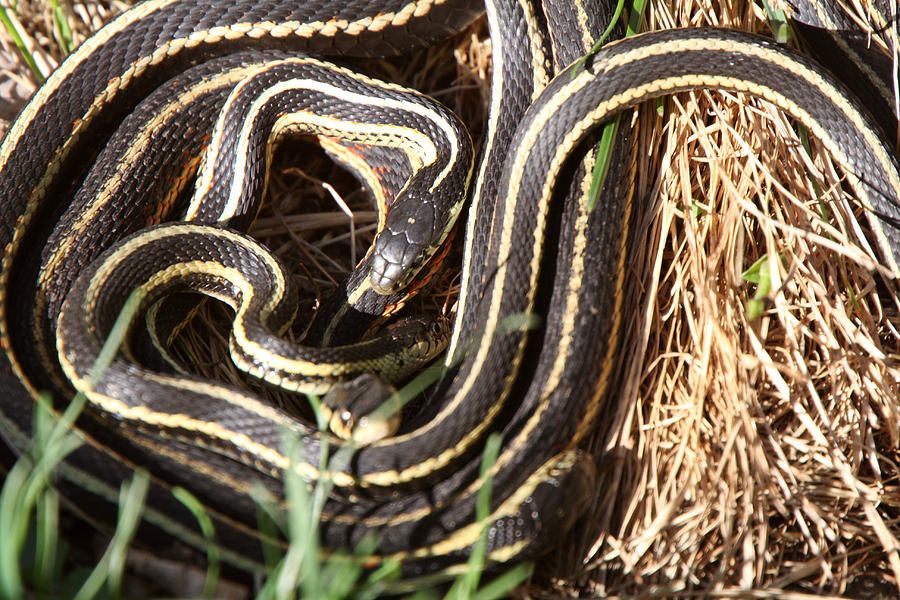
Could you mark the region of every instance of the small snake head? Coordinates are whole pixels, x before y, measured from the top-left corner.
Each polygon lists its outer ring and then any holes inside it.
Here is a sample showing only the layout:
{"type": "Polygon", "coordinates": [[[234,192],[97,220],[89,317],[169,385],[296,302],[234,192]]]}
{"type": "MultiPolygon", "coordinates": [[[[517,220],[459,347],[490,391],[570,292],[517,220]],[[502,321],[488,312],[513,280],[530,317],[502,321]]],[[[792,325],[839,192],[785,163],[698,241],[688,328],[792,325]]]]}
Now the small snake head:
{"type": "Polygon", "coordinates": [[[448,319],[441,317],[431,319],[419,319],[421,322],[421,326],[412,345],[423,363],[432,360],[445,350],[449,342],[452,329],[452,325],[448,319]]]}
{"type": "Polygon", "coordinates": [[[336,386],[322,398],[321,410],[325,413],[331,431],[340,438],[367,444],[389,437],[396,432],[400,424],[400,414],[396,409],[385,404],[396,391],[394,387],[384,382],[374,374],[366,373],[336,386]]]}
{"type": "Polygon", "coordinates": [[[437,227],[433,207],[429,202],[407,195],[402,201],[392,206],[386,217],[384,226],[375,239],[368,282],[377,293],[386,295],[398,292],[411,282],[421,268],[431,257],[443,238],[442,231],[437,227]]]}

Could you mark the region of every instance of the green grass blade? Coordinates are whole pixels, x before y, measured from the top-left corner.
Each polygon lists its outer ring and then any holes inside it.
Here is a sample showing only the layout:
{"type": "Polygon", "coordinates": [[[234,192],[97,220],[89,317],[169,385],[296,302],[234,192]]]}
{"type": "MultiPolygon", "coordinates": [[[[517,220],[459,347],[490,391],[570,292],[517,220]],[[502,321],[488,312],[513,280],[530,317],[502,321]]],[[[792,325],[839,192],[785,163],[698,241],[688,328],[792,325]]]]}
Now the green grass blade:
{"type": "MultiPolygon", "coordinates": [[[[30,447],[16,463],[7,475],[0,496],[0,539],[5,540],[0,546],[0,596],[7,598],[21,598],[24,594],[19,561],[32,517],[37,510],[37,538],[34,575],[37,587],[44,586],[49,574],[53,573],[57,565],[55,539],[58,499],[49,488],[53,472],[58,464],[82,443],[80,436],[72,432],[72,426],[85,405],[85,398],[79,393],[59,416],[54,413],[49,395],[36,399],[32,417],[34,430],[30,447]]],[[[139,305],[140,297],[132,296],[115,323],[112,334],[102,348],[100,360],[93,370],[91,380],[97,381],[114,356],[127,330],[127,325],[139,305]]]]}
{"type": "MultiPolygon", "coordinates": [[[[770,294],[772,282],[769,268],[768,255],[764,255],[740,275],[742,279],[757,286],[753,297],[746,301],[745,308],[748,320],[752,321],[758,318],[762,314],[765,309],[765,299],[770,294]]],[[[779,255],[783,262],[785,260],[779,255]]]]}
{"type": "Polygon", "coordinates": [[[587,207],[589,212],[595,208],[608,173],[617,132],[621,117],[617,115],[613,120],[604,125],[600,141],[597,147],[597,154],[592,171],[592,177],[588,197],[588,203],[587,207]]]}
{"type": "Polygon", "coordinates": [[[631,13],[626,28],[626,37],[633,36],[640,32],[640,29],[643,22],[644,12],[647,4],[647,0],[634,0],[631,13]]]}
{"type": "MultiPolygon", "coordinates": [[[[356,597],[354,591],[360,584],[360,579],[363,574],[363,565],[362,558],[373,555],[377,550],[379,543],[379,536],[374,532],[369,532],[354,549],[352,554],[338,554],[325,561],[321,568],[321,588],[320,592],[323,597],[338,599],[356,597]]],[[[371,589],[382,586],[377,582],[373,582],[371,589]]],[[[371,580],[367,576],[366,584],[371,580]]]]}
{"type": "Polygon", "coordinates": [[[145,289],[137,288],[130,294],[112,327],[111,331],[98,356],[96,361],[91,370],[89,377],[91,388],[95,387],[111,364],[123,343],[129,327],[136,315],[146,294],[145,289]]]}
{"type": "Polygon", "coordinates": [[[214,598],[219,579],[221,567],[221,551],[216,541],[215,530],[212,520],[202,503],[192,494],[182,487],[177,487],[172,490],[172,495],[187,508],[195,517],[204,537],[209,543],[207,547],[207,557],[208,563],[203,592],[203,598],[214,598]]]}
{"type": "Polygon", "coordinates": [[[254,495],[254,500],[257,506],[257,526],[263,538],[262,543],[263,560],[269,571],[273,571],[281,560],[282,552],[278,546],[265,540],[279,540],[279,526],[276,515],[279,511],[274,501],[263,490],[258,490],[254,495]]]}
{"type": "Polygon", "coordinates": [[[57,0],[51,0],[51,5],[53,13],[54,25],[59,36],[62,49],[66,57],[74,48],[73,38],[72,33],[62,7],[57,0]]]}
{"type": "Polygon", "coordinates": [[[30,520],[30,511],[24,504],[22,496],[31,466],[25,457],[15,463],[6,476],[0,498],[0,539],[5,540],[0,546],[0,597],[15,600],[24,597],[24,589],[19,568],[19,555],[24,542],[24,534],[21,530],[30,520]]]}
{"type": "Polygon", "coordinates": [[[767,0],[763,0],[763,4],[769,24],[772,30],[773,36],[778,43],[785,44],[790,42],[792,36],[789,21],[783,9],[773,7],[767,0]]]}
{"type": "MultiPolygon", "coordinates": [[[[605,41],[610,35],[621,17],[625,4],[625,0],[618,0],[614,13],[607,27],[600,37],[596,40],[590,50],[583,56],[574,62],[571,67],[571,77],[574,78],[580,70],[582,65],[587,65],[594,55],[596,55],[602,47],[605,41]]],[[[590,69],[589,65],[584,68],[590,69]]]]}
{"type": "Polygon", "coordinates": [[[594,46],[591,50],[591,53],[596,52],[610,35],[621,17],[624,10],[625,0],[618,0],[614,13],[610,20],[610,22],[604,32],[596,42],[594,46]]]}
{"type": "Polygon", "coordinates": [[[498,457],[501,444],[501,439],[499,435],[493,434],[488,438],[483,452],[480,473],[480,477],[483,482],[477,493],[476,500],[476,518],[482,525],[482,531],[480,536],[473,546],[467,565],[466,572],[455,581],[445,598],[449,600],[468,600],[477,589],[486,560],[487,537],[489,532],[487,521],[491,513],[490,504],[492,483],[493,479],[491,471],[498,457]]]}
{"type": "Polygon", "coordinates": [[[135,472],[130,484],[123,487],[120,505],[120,514],[115,533],[109,548],[109,586],[111,595],[119,597],[128,548],[140,522],[141,516],[149,487],[149,474],[145,471],[140,469],[135,472]]]}
{"type": "MultiPolygon", "coordinates": [[[[399,561],[392,559],[385,559],[377,569],[368,575],[363,583],[359,588],[354,595],[356,600],[374,600],[380,597],[388,588],[389,582],[398,580],[401,576],[401,565],[399,561]]],[[[361,552],[357,552],[360,558],[364,557],[361,552]]]]}
{"type": "MultiPolygon", "coordinates": [[[[35,434],[31,447],[15,464],[6,476],[0,496],[0,539],[5,540],[0,546],[0,590],[4,597],[17,598],[22,597],[23,591],[19,560],[34,513],[43,494],[47,493],[53,470],[62,459],[80,445],[80,438],[68,432],[68,428],[61,427],[58,422],[53,427],[49,423],[53,418],[46,398],[36,402],[33,415],[35,434]]],[[[73,411],[81,410],[77,403],[73,411]]]]}
{"type": "Polygon", "coordinates": [[[27,48],[6,11],[4,7],[0,6],[0,20],[12,38],[21,56],[33,73],[36,79],[39,83],[44,81],[44,77],[39,68],[33,56],[27,48]]]}
{"type": "Polygon", "coordinates": [[[493,600],[507,597],[513,589],[525,582],[531,575],[533,568],[531,564],[525,563],[521,563],[493,579],[472,594],[470,600],[493,600]]]}
{"type": "MultiPolygon", "coordinates": [[[[306,483],[293,466],[298,450],[296,437],[286,435],[283,443],[285,451],[291,461],[283,477],[285,496],[288,508],[286,518],[289,543],[288,548],[279,566],[279,570],[272,589],[275,598],[294,598],[302,583],[305,597],[317,597],[319,585],[319,568],[310,568],[310,559],[318,566],[318,516],[315,512],[306,483]]],[[[320,461],[327,461],[327,448],[324,443],[320,461]]]]}
{"type": "Polygon", "coordinates": [[[38,498],[36,513],[36,533],[35,560],[32,580],[38,591],[51,592],[50,586],[58,577],[58,568],[59,564],[57,552],[59,545],[58,535],[59,529],[59,496],[53,489],[49,489],[38,498]]]}
{"type": "Polygon", "coordinates": [[[89,600],[96,597],[105,584],[111,597],[120,597],[122,578],[128,547],[138,526],[149,486],[149,476],[144,470],[136,470],[130,483],[123,484],[120,494],[118,522],[113,536],[103,556],[75,596],[73,600],[89,600]]]}

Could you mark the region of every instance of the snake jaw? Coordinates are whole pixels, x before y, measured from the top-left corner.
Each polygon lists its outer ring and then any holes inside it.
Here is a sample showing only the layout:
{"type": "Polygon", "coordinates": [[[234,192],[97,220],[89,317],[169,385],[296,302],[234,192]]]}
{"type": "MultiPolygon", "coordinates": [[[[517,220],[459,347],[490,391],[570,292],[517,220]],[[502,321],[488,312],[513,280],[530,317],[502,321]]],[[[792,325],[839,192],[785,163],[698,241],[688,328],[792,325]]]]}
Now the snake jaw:
{"type": "Polygon", "coordinates": [[[376,292],[383,295],[393,294],[403,289],[412,279],[416,275],[424,261],[423,256],[425,248],[418,244],[411,242],[404,232],[394,233],[386,230],[376,239],[369,275],[369,283],[376,292]]]}
{"type": "Polygon", "coordinates": [[[432,201],[420,192],[408,189],[404,196],[391,206],[386,216],[384,227],[375,239],[369,281],[374,290],[381,294],[390,294],[398,292],[410,283],[446,236],[446,232],[456,219],[456,212],[439,218],[435,213],[432,201]]]}

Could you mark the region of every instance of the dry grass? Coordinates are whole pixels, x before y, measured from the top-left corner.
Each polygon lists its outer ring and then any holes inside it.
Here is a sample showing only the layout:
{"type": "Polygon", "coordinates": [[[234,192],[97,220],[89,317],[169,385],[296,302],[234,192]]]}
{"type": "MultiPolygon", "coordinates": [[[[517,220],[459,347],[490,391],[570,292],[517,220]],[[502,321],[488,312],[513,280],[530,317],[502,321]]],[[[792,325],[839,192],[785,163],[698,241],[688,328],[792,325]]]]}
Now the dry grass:
{"type": "MultiPolygon", "coordinates": [[[[524,589],[523,595],[546,596],[578,591],[620,597],[804,597],[823,594],[864,597],[900,595],[898,444],[900,440],[898,289],[877,272],[878,257],[865,240],[867,223],[841,184],[841,174],[813,141],[808,154],[791,123],[765,103],[718,93],[681,94],[665,102],[662,116],[653,105],[641,109],[639,197],[645,203],[631,248],[628,306],[639,307],[629,318],[617,397],[610,401],[593,445],[605,469],[587,554],[579,554],[577,575],[548,587],[524,589]],[[771,290],[760,298],[761,315],[750,313],[756,289],[741,273],[760,259],[771,276],[771,290]]],[[[406,62],[375,65],[403,82],[437,92],[440,100],[463,108],[463,119],[479,123],[488,48],[482,28],[459,36],[455,50],[448,47],[406,62]]],[[[327,232],[316,242],[296,242],[312,225],[302,217],[290,217],[299,186],[314,197],[312,213],[327,210],[328,196],[316,182],[289,172],[274,184],[272,209],[256,227],[271,239],[289,264],[297,264],[312,299],[351,263],[306,260],[329,246],[346,255],[345,241],[327,232]]],[[[766,32],[760,8],[740,0],[687,0],[674,7],[661,0],[649,4],[648,28],[711,25],[766,32]]],[[[47,34],[45,2],[19,3],[21,20],[50,67],[58,56],[47,34]]],[[[120,7],[89,1],[73,10],[78,38],[120,7]]],[[[5,32],[0,32],[1,60],[13,64],[5,32]]],[[[27,68],[9,66],[10,75],[27,79],[27,68]]],[[[363,206],[350,188],[346,198],[353,206],[363,206]]]]}
{"type": "MultiPolygon", "coordinates": [[[[601,532],[590,559],[592,590],[622,597],[708,595],[766,597],[787,590],[843,595],[861,573],[895,583],[900,575],[897,536],[898,348],[896,287],[872,272],[879,259],[856,234],[867,225],[840,185],[841,176],[814,142],[808,156],[790,123],[768,105],[719,93],[682,94],[668,101],[662,118],[651,106],[642,108],[640,197],[648,199],[632,252],[631,305],[641,307],[632,317],[624,348],[621,395],[608,409],[609,428],[597,439],[597,451],[611,453],[609,497],[602,498],[601,532]],[[756,290],[741,274],[758,260],[764,260],[773,282],[760,317],[748,318],[748,305],[756,290]]],[[[758,7],[730,0],[725,7],[707,0],[680,2],[677,9],[662,3],[651,4],[650,27],[713,25],[766,32],[758,7]]]]}

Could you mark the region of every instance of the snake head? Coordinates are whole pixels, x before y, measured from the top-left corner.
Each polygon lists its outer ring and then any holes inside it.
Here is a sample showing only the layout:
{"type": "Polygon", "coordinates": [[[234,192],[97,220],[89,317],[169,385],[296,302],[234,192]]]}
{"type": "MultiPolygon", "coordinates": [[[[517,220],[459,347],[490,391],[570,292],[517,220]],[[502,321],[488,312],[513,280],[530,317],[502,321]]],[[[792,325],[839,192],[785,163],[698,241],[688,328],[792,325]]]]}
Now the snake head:
{"type": "Polygon", "coordinates": [[[386,216],[384,226],[375,239],[369,275],[369,281],[373,289],[379,294],[391,294],[399,291],[411,282],[421,268],[431,257],[443,238],[444,228],[438,224],[432,202],[408,194],[393,205],[386,216]]]}
{"type": "Polygon", "coordinates": [[[325,413],[331,431],[339,437],[361,443],[371,443],[389,437],[395,433],[400,424],[400,414],[396,409],[384,405],[397,390],[372,373],[365,373],[349,381],[337,385],[322,398],[321,410],[325,413]]]}

